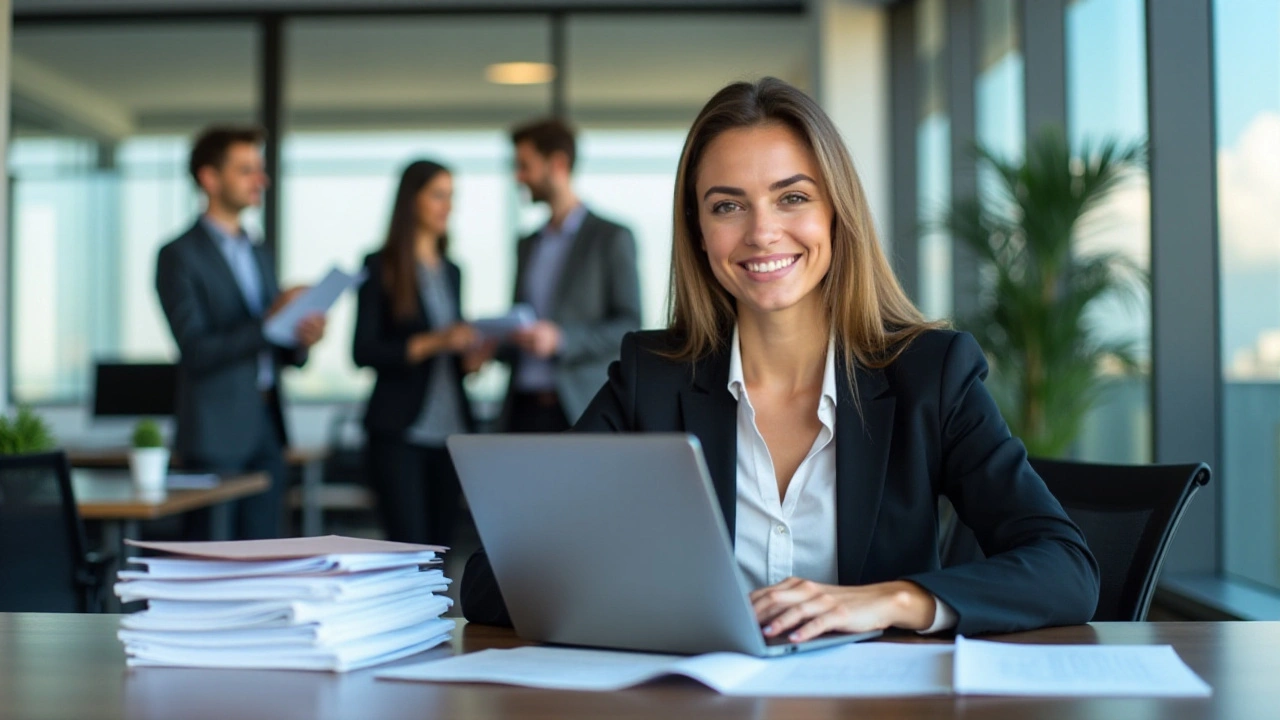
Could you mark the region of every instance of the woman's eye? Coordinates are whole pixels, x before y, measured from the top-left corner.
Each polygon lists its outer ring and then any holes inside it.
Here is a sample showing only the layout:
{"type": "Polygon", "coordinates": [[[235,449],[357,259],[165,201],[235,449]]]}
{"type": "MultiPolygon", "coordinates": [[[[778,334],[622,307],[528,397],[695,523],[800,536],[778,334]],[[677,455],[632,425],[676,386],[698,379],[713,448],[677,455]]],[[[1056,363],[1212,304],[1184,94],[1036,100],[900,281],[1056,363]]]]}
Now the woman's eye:
{"type": "Polygon", "coordinates": [[[791,205],[800,204],[809,200],[806,196],[800,193],[787,193],[781,200],[782,204],[787,205],[791,205]]]}
{"type": "Polygon", "coordinates": [[[713,214],[725,214],[738,208],[738,204],[731,201],[722,201],[715,203],[712,207],[713,214]]]}

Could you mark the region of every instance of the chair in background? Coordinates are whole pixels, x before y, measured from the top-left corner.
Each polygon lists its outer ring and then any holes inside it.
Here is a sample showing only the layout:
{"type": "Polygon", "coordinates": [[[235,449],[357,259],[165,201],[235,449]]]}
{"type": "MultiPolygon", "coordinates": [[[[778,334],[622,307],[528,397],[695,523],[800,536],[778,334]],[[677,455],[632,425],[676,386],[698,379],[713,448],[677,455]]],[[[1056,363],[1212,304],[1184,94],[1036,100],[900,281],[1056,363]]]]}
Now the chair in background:
{"type": "Polygon", "coordinates": [[[102,593],[111,557],[86,552],[85,534],[72,489],[69,465],[64,451],[0,457],[0,576],[0,612],[99,612],[102,607],[102,593]]]}
{"type": "MultiPolygon", "coordinates": [[[[1101,578],[1100,597],[1093,621],[1145,621],[1167,549],[1192,496],[1211,479],[1210,468],[1204,464],[1166,465],[1107,465],[1032,458],[1031,464],[1068,515],[1080,528],[1099,565],[1101,578]]],[[[944,511],[940,550],[944,567],[980,559],[982,554],[972,533],[947,507],[944,511]]]]}

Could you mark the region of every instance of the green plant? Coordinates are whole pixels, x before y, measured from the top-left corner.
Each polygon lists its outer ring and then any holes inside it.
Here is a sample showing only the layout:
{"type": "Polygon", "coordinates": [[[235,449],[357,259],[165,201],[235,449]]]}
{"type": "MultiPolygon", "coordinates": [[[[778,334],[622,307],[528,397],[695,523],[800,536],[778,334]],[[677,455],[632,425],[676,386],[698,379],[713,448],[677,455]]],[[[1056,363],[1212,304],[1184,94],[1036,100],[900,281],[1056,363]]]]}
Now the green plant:
{"type": "Polygon", "coordinates": [[[1131,260],[1113,252],[1080,252],[1072,241],[1087,229],[1084,223],[1121,181],[1146,163],[1145,145],[1106,141],[1073,156],[1064,134],[1049,128],[1028,144],[1025,162],[1009,162],[983,147],[976,148],[979,164],[991,169],[994,182],[986,183],[980,196],[959,200],[941,224],[978,255],[982,288],[977,311],[957,324],[975,335],[992,362],[992,390],[1014,435],[1021,438],[1032,455],[1054,457],[1063,455],[1080,432],[1085,415],[1105,385],[1098,367],[1108,364],[1134,369],[1133,343],[1103,338],[1087,315],[1101,298],[1134,299],[1147,277],[1131,260]]]}
{"type": "Polygon", "coordinates": [[[57,445],[48,424],[29,407],[20,405],[15,417],[11,418],[7,415],[0,415],[0,454],[13,455],[37,453],[49,450],[57,445]]]}
{"type": "Polygon", "coordinates": [[[134,448],[158,448],[164,446],[163,438],[159,426],[155,421],[148,419],[144,419],[137,422],[134,428],[132,439],[134,448]]]}

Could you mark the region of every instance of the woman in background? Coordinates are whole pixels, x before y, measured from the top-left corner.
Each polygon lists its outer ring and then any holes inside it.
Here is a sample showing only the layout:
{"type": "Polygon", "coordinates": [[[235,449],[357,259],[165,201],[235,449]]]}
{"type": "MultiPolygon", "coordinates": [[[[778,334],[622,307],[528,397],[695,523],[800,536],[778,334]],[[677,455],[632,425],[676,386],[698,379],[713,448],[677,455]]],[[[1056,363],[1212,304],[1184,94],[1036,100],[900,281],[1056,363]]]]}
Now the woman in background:
{"type": "Polygon", "coordinates": [[[402,173],[384,246],[365,260],[368,277],[359,293],[352,357],[358,366],[373,368],[378,376],[365,413],[367,472],[378,497],[379,515],[389,540],[447,545],[457,515],[460,492],[457,477],[444,443],[449,434],[472,431],[473,421],[461,380],[468,370],[462,354],[475,344],[475,331],[460,319],[461,272],[446,256],[448,220],[452,205],[452,174],[439,163],[423,160],[411,163],[402,173]]]}

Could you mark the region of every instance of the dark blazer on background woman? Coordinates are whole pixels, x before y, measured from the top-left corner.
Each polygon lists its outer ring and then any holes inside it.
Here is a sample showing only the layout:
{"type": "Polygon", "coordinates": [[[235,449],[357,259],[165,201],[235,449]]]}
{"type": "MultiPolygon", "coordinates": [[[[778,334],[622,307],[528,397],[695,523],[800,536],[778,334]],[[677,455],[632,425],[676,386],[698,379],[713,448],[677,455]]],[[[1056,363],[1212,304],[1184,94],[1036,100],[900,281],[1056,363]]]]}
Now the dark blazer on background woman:
{"type": "MultiPolygon", "coordinates": [[[[374,369],[378,375],[366,408],[364,425],[369,434],[402,436],[423,411],[432,363],[428,362],[410,364],[406,357],[406,346],[410,337],[418,333],[443,329],[433,327],[420,300],[414,317],[408,321],[399,320],[393,315],[390,299],[381,282],[382,264],[379,252],[366,256],[367,281],[360,287],[352,356],[357,365],[374,369]]],[[[461,274],[459,266],[443,258],[445,273],[451,285],[455,307],[461,307],[461,274]]],[[[474,431],[474,422],[461,381],[464,375],[461,358],[455,356],[459,394],[463,398],[462,411],[468,431],[474,431]]]]}
{"type": "MultiPolygon", "coordinates": [[[[1028,463],[1024,446],[1012,436],[984,384],[988,366],[978,345],[969,334],[934,329],[923,334],[886,369],[857,371],[856,400],[847,382],[842,358],[836,358],[836,503],[838,584],[861,585],[902,579],[916,583],[955,610],[958,634],[1005,632],[1088,622],[1098,598],[1099,571],[1082,535],[1028,463]],[[947,495],[962,520],[972,528],[988,560],[941,570],[938,554],[937,497],[947,495]]],[[[729,533],[734,535],[736,514],[737,404],[728,389],[729,349],[695,363],[673,361],[658,354],[678,347],[667,330],[629,334],[623,341],[620,360],[611,366],[608,379],[574,429],[599,432],[687,432],[698,436],[729,533]]],[[[463,615],[478,623],[511,624],[485,555],[480,550],[468,564],[461,589],[463,615]]]]}

